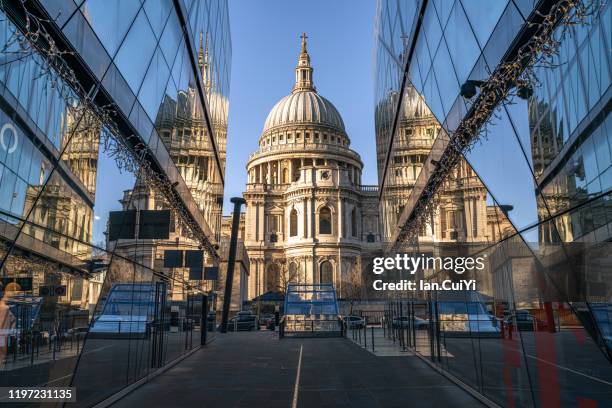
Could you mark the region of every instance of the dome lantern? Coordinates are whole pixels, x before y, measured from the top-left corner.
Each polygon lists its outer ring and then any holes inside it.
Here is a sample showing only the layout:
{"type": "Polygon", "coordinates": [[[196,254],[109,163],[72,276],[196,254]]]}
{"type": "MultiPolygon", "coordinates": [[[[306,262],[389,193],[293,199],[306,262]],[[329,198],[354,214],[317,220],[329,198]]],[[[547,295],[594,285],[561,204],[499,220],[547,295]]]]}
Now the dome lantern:
{"type": "Polygon", "coordinates": [[[310,58],[307,49],[307,38],[306,33],[302,33],[301,38],[301,51],[298,60],[298,64],[295,70],[295,84],[292,92],[304,91],[304,90],[316,92],[313,82],[313,69],[310,64],[310,58]]]}

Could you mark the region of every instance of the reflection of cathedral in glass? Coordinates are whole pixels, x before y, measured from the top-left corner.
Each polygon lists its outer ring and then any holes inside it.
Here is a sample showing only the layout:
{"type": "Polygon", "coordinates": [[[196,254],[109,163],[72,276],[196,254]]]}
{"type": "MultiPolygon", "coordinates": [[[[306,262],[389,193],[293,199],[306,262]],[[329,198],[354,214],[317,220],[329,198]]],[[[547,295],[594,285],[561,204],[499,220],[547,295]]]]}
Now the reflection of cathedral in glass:
{"type": "MultiPolygon", "coordinates": [[[[169,152],[171,157],[197,204],[216,240],[220,240],[223,189],[206,119],[198,96],[195,79],[190,79],[185,88],[176,90],[176,94],[164,94],[155,122],[155,128],[169,152]]],[[[225,167],[228,104],[225,96],[216,91],[214,80],[214,72],[209,61],[208,36],[201,33],[198,60],[199,71],[209,107],[213,129],[213,134],[222,169],[225,167]]],[[[164,251],[169,249],[198,250],[199,244],[187,237],[187,232],[172,218],[170,236],[168,241],[121,240],[113,244],[114,248],[121,253],[129,254],[138,253],[137,257],[142,264],[159,271],[164,270],[163,263],[164,251]]],[[[121,204],[124,210],[158,210],[168,208],[163,196],[139,182],[133,190],[125,191],[121,204]]],[[[174,268],[167,273],[172,273],[173,277],[188,280],[188,268],[174,268]]],[[[180,290],[172,290],[175,296],[181,298],[187,295],[180,290]]],[[[212,283],[207,281],[200,284],[210,289],[212,283]]]]}
{"type": "MultiPolygon", "coordinates": [[[[198,101],[197,92],[193,83],[189,83],[187,89],[179,89],[175,99],[170,95],[165,95],[154,125],[169,150],[171,156],[214,234],[218,240],[220,234],[221,212],[223,189],[208,131],[202,108],[198,101]]],[[[198,61],[202,81],[204,85],[212,119],[215,144],[219,153],[221,168],[225,168],[227,127],[227,111],[228,105],[226,97],[215,91],[213,80],[213,71],[209,63],[208,44],[208,35],[205,42],[201,33],[198,61]]]]}
{"type": "MultiPolygon", "coordinates": [[[[438,204],[428,223],[419,230],[420,242],[491,242],[505,234],[510,226],[499,207],[488,203],[486,189],[467,161],[462,158],[458,165],[445,180],[437,198],[438,204]]],[[[440,125],[423,100],[422,96],[412,87],[408,87],[404,95],[403,109],[393,143],[392,152],[385,177],[385,188],[380,208],[383,231],[385,239],[391,239],[398,228],[398,223],[411,196],[427,157],[434,146],[434,141],[441,129],[440,125]]],[[[381,135],[378,148],[379,164],[384,165],[385,150],[381,143],[389,144],[389,138],[381,135]]],[[[389,99],[393,105],[397,102],[393,92],[389,99]]],[[[381,118],[381,111],[385,107],[380,107],[377,117],[381,118]]]]}
{"type": "Polygon", "coordinates": [[[360,279],[362,259],[381,245],[378,227],[378,191],[376,187],[361,185],[362,162],[358,154],[350,148],[350,141],[339,113],[332,103],[317,93],[313,80],[313,71],[307,49],[306,36],[303,34],[293,90],[273,107],[266,120],[259,142],[259,150],[252,154],[247,165],[248,183],[244,196],[247,202],[245,222],[245,242],[250,260],[248,299],[270,291],[284,291],[289,282],[312,283],[333,283],[340,295],[351,281],[360,279]]]}

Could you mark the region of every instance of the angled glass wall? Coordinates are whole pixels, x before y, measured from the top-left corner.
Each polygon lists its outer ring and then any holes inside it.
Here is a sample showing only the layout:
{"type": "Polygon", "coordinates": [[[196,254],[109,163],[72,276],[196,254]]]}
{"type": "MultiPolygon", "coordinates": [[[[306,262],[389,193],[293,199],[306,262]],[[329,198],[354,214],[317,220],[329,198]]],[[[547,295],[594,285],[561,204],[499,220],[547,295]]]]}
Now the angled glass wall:
{"type": "MultiPolygon", "coordinates": [[[[459,156],[459,164],[445,172],[429,213],[419,225],[415,241],[402,242],[402,230],[410,227],[421,195],[440,172],[437,163],[451,149],[449,142],[477,99],[460,97],[460,88],[467,80],[486,81],[517,43],[525,40],[528,26],[548,2],[532,1],[427,1],[380,0],[377,20],[376,131],[379,172],[381,222],[392,251],[459,256],[487,256],[486,268],[474,275],[462,275],[460,279],[476,279],[477,289],[460,299],[446,299],[444,294],[433,291],[420,292],[403,310],[418,310],[417,316],[432,322],[431,329],[415,331],[415,350],[501,406],[605,406],[612,395],[610,312],[612,301],[609,273],[612,212],[610,208],[610,81],[612,73],[609,54],[612,13],[607,2],[583,2],[589,6],[584,24],[557,28],[558,52],[550,63],[535,67],[537,82],[530,97],[499,101],[488,121],[481,124],[479,141],[459,156]],[[496,336],[483,336],[489,325],[497,327],[496,336]]],[[[454,276],[435,269],[424,271],[418,280],[441,282],[454,276]]]]}
{"type": "Polygon", "coordinates": [[[226,1],[188,2],[158,1],[130,2],[86,0],[44,1],[32,3],[5,1],[0,6],[0,309],[0,386],[77,387],[77,406],[93,406],[197,347],[206,319],[202,314],[213,307],[215,281],[192,280],[187,267],[168,267],[163,261],[166,249],[205,250],[204,265],[218,265],[218,255],[214,249],[220,234],[231,49],[226,1]],[[141,231],[144,224],[124,222],[115,230],[111,213],[135,214],[138,221],[148,211],[166,211],[171,213],[167,238],[145,238],[141,231]],[[59,53],[34,48],[25,37],[24,12],[43,27],[38,36],[44,46],[54,37],[59,53]],[[203,294],[211,294],[205,306],[203,294]]]}

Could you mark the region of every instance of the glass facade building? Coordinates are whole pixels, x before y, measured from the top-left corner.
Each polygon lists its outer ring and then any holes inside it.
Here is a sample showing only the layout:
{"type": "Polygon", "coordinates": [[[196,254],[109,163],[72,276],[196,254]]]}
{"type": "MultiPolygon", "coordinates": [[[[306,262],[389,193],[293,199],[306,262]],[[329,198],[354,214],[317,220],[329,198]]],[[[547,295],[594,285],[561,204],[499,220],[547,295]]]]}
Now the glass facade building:
{"type": "MultiPolygon", "coordinates": [[[[45,0],[31,2],[3,1],[0,6],[0,346],[0,386],[72,386],[78,388],[77,405],[91,407],[200,346],[205,294],[213,294],[214,284],[191,279],[186,268],[168,268],[164,263],[165,249],[205,249],[204,265],[218,265],[226,144],[231,55],[228,7],[226,1],[149,0],[143,1],[45,0]],[[169,237],[161,239],[142,238],[143,234],[109,235],[112,211],[133,211],[142,218],[145,210],[171,210],[169,237]]],[[[214,295],[207,300],[214,305],[214,295]]]]}
{"type": "MultiPolygon", "coordinates": [[[[471,98],[461,96],[460,90],[467,81],[485,84],[519,47],[532,39],[534,23],[554,5],[563,2],[504,0],[495,1],[465,0],[379,0],[376,24],[375,118],[382,229],[390,255],[397,251],[444,255],[487,256],[486,269],[470,276],[477,281],[477,291],[447,300],[438,292],[419,292],[402,307],[433,323],[430,330],[418,331],[423,341],[412,343],[417,352],[488,399],[502,406],[608,406],[612,395],[612,305],[612,289],[609,271],[612,233],[612,170],[611,80],[612,12],[608,1],[585,1],[589,10],[582,24],[556,26],[557,51],[549,62],[534,67],[533,93],[499,100],[491,116],[481,122],[477,142],[461,152],[457,164],[448,170],[438,165],[453,147],[452,142],[461,123],[473,113],[480,87],[471,98]],[[494,322],[496,335],[486,338],[478,321],[494,322]],[[437,177],[443,177],[439,187],[432,195],[430,187],[437,177]],[[429,199],[433,205],[420,205],[429,199]]],[[[434,283],[454,277],[435,268],[423,271],[417,278],[434,283]]]]}

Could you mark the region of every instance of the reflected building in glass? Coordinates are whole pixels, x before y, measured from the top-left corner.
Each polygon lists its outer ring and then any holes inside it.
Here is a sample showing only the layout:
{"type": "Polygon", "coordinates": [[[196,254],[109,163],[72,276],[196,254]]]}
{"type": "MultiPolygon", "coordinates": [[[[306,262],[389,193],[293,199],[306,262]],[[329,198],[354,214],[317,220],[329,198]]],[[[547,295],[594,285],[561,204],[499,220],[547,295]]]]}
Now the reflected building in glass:
{"type": "Polygon", "coordinates": [[[41,2],[2,1],[0,8],[0,321],[0,386],[73,386],[79,388],[78,406],[93,406],[199,346],[204,327],[215,328],[214,313],[203,319],[206,310],[214,307],[214,296],[203,296],[216,287],[215,281],[190,280],[189,269],[164,267],[165,249],[204,249],[206,265],[218,266],[226,147],[231,44],[227,3],[223,0],[197,1],[148,0],[144,1],[71,0],[41,2]],[[110,212],[171,209],[169,240],[142,238],[138,226],[124,222],[118,237],[110,237],[110,212]],[[32,28],[40,23],[39,33],[28,32],[24,17],[27,12],[32,28]],[[26,38],[37,38],[37,49],[26,38]]]}
{"type": "Polygon", "coordinates": [[[455,165],[447,168],[439,164],[453,153],[456,132],[478,104],[481,88],[476,88],[474,96],[459,91],[467,81],[487,81],[525,44],[534,39],[531,28],[559,2],[531,1],[423,1],[379,0],[376,24],[376,87],[375,116],[381,220],[388,256],[398,251],[453,256],[486,256],[486,267],[480,272],[462,275],[431,269],[416,277],[428,281],[477,279],[477,291],[452,295],[436,291],[414,293],[431,310],[422,316],[438,323],[433,330],[419,333],[424,341],[415,345],[416,350],[487,398],[502,406],[575,406],[584,403],[604,406],[610,399],[611,323],[612,292],[609,273],[612,212],[610,208],[611,177],[610,82],[612,75],[610,55],[612,13],[609,3],[589,0],[584,24],[557,27],[554,35],[560,44],[550,63],[535,66],[536,82],[529,93],[498,101],[490,117],[479,124],[478,140],[468,149],[462,150],[455,165]],[[494,325],[497,338],[482,340],[485,325],[494,325]],[[475,311],[482,305],[487,314],[475,311]]]}

